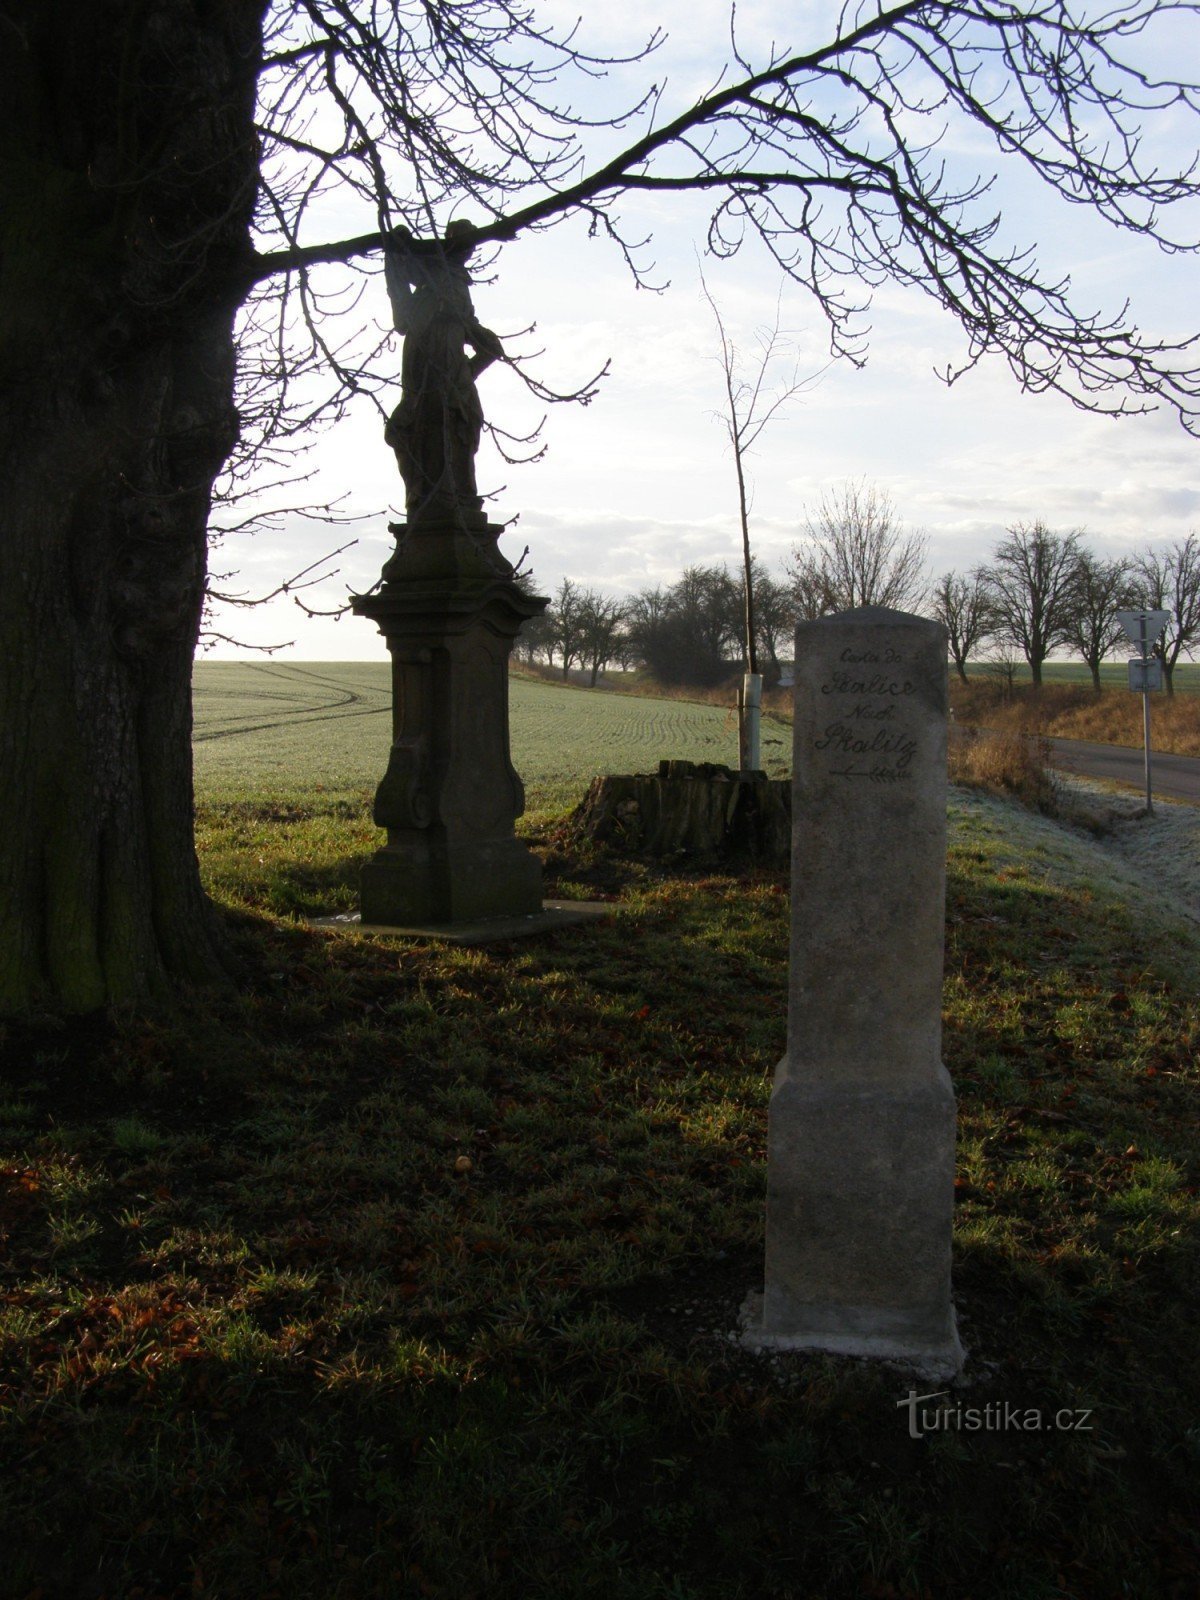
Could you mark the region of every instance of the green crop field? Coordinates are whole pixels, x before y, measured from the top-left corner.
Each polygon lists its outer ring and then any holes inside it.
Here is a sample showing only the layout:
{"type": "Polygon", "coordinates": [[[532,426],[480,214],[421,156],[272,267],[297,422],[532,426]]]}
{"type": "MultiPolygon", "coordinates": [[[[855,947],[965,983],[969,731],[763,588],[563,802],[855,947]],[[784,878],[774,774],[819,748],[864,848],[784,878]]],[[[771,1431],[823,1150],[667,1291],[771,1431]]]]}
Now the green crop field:
{"type": "MultiPolygon", "coordinates": [[[[386,764],[390,732],[390,683],[387,663],[247,662],[198,662],[195,672],[195,761],[198,797],[213,803],[281,795],[360,796],[372,792],[386,764]]],[[[515,678],[510,681],[512,756],[526,786],[529,812],[562,809],[580,797],[590,777],[597,773],[651,771],[665,758],[737,764],[736,725],[732,712],[706,705],[625,696],[515,678]]],[[[766,728],[764,753],[772,772],[786,773],[790,739],[786,729],[775,724],[766,728]]]]}
{"type": "MultiPolygon", "coordinates": [[[[1090,671],[1082,661],[1060,661],[1047,661],[1043,666],[1043,682],[1048,685],[1091,685],[1090,671]]],[[[1128,691],[1128,672],[1127,657],[1123,656],[1102,663],[1099,669],[1103,688],[1128,691]]],[[[1200,693],[1200,665],[1182,661],[1176,666],[1174,682],[1177,693],[1200,693]]],[[[989,663],[981,661],[969,663],[968,670],[971,678],[986,678],[989,673],[989,663]]],[[[1020,683],[1031,682],[1029,668],[1023,663],[1017,668],[1016,681],[1020,683]]]]}

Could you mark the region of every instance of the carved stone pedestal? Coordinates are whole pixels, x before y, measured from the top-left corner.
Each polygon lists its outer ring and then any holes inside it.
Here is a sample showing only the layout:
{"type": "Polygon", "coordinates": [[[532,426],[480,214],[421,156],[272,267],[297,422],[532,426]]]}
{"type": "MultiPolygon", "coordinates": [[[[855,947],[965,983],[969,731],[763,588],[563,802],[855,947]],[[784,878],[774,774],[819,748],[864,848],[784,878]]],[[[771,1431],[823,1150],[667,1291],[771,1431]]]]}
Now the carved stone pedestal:
{"type": "Polygon", "coordinates": [[[445,924],[541,912],[541,863],[514,835],[513,825],[524,809],[524,788],[510,761],[508,722],[508,658],[521,624],[549,602],[522,592],[495,543],[501,527],[410,527],[393,524],[399,548],[385,566],[380,591],[353,599],[353,611],[375,621],[386,640],[393,664],[393,738],[389,763],[374,800],[374,821],[387,831],[387,843],[361,871],[362,923],[394,925],[445,924]]]}

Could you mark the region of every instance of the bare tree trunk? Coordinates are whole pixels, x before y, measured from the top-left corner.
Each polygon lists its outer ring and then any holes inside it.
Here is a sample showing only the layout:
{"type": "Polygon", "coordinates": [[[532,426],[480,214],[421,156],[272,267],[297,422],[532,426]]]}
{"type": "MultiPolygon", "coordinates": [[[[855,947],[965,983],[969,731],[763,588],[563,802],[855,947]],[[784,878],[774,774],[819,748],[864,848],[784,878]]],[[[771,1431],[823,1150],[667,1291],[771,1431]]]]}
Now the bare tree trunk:
{"type": "Polygon", "coordinates": [[[7,35],[0,77],[0,122],[17,177],[4,202],[8,249],[0,266],[0,365],[6,399],[0,415],[0,823],[0,1011],[42,1004],[83,1011],[159,990],[178,980],[221,980],[227,967],[217,920],[201,889],[193,839],[191,672],[205,582],[206,524],[212,483],[236,437],[232,332],[237,264],[246,248],[256,166],[252,105],[264,4],[211,9],[197,0],[146,0],[133,16],[70,0],[58,6],[18,5],[22,27],[7,35]]]}
{"type": "Polygon", "coordinates": [[[776,686],[782,676],[782,670],[773,636],[768,635],[766,642],[770,663],[769,686],[776,686]]]}
{"type": "MultiPolygon", "coordinates": [[[[0,436],[0,458],[9,463],[3,518],[4,657],[0,669],[0,899],[0,1000],[8,1007],[44,997],[71,1009],[87,1009],[161,987],[168,977],[212,978],[221,971],[213,921],[200,888],[192,831],[190,678],[204,583],[206,489],[180,495],[163,471],[137,472],[125,445],[150,415],[181,405],[174,378],[195,389],[195,373],[182,371],[200,356],[186,348],[143,357],[137,379],[125,372],[119,400],[91,409],[69,404],[0,436]]],[[[228,335],[223,355],[228,385],[228,335]]]]}

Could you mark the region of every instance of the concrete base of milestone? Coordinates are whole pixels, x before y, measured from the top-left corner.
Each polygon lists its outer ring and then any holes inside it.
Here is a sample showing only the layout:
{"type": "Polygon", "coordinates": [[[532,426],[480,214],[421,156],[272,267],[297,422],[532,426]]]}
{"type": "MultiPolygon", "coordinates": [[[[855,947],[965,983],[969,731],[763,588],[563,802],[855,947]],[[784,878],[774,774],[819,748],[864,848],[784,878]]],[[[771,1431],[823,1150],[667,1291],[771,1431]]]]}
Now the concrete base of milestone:
{"type": "Polygon", "coordinates": [[[797,1320],[805,1332],[764,1332],[764,1293],[755,1292],[748,1295],[741,1308],[738,1342],[748,1349],[764,1352],[820,1353],[877,1360],[903,1366],[932,1381],[949,1381],[960,1373],[966,1356],[958,1336],[953,1309],[948,1316],[944,1337],[935,1341],[882,1330],[887,1322],[873,1309],[838,1308],[831,1319],[829,1307],[812,1308],[811,1318],[797,1320]],[[844,1324],[839,1332],[831,1323],[839,1321],[844,1324]]]}
{"type": "Polygon", "coordinates": [[[903,1084],[863,1078],[852,1085],[830,1083],[827,1073],[785,1059],[779,1066],[770,1106],[765,1283],[760,1305],[748,1309],[746,1342],[760,1349],[820,1351],[900,1362],[941,1378],[954,1375],[963,1362],[951,1298],[951,1249],[956,1104],[949,1078],[941,1064],[922,1081],[903,1084]]]}
{"type": "Polygon", "coordinates": [[[609,902],[585,902],[548,900],[543,902],[541,910],[524,914],[448,922],[401,925],[364,922],[358,912],[310,919],[310,926],[346,933],[436,940],[463,945],[478,945],[531,936],[611,916],[615,907],[609,902]]]}

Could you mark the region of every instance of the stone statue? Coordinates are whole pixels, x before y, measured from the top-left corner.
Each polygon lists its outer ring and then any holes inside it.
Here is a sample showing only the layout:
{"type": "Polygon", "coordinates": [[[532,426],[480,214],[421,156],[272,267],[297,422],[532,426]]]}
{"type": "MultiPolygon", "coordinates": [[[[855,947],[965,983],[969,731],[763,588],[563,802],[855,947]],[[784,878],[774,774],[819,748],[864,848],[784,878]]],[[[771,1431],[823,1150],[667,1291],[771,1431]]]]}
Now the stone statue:
{"type": "Polygon", "coordinates": [[[418,240],[405,228],[394,229],[385,247],[385,276],[396,329],[404,336],[401,401],[388,420],[384,436],[395,453],[405,486],[408,525],[481,528],[487,524],[475,478],[475,459],[484,419],[474,379],[504,353],[498,337],[477,321],[471,299],[467,261],[474,247],[474,230],[468,221],[450,222],[444,240],[418,240]]]}

